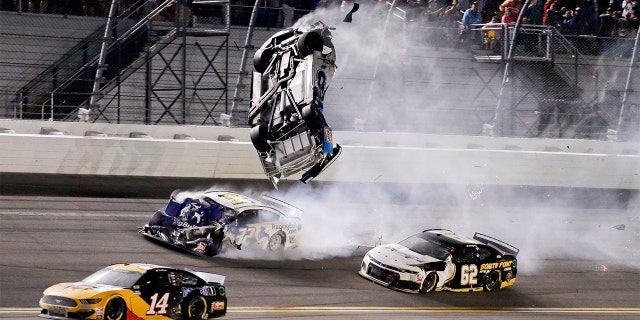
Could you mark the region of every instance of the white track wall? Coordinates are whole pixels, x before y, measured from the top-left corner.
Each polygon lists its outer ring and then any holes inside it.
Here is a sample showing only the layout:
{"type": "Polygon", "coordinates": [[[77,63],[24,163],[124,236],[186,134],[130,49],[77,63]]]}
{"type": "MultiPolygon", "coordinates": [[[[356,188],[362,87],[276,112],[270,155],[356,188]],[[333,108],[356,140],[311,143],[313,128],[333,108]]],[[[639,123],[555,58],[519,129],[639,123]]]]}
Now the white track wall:
{"type": "MultiPolygon", "coordinates": [[[[621,189],[640,189],[640,144],[608,141],[530,139],[475,136],[453,136],[351,132],[334,132],[334,140],[344,147],[343,154],[329,169],[316,179],[322,181],[343,181],[369,183],[393,182],[397,183],[512,185],[621,189]]],[[[248,129],[217,127],[120,125],[105,124],[0,120],[0,173],[73,174],[84,175],[171,177],[227,179],[266,179],[255,151],[248,138],[248,129]],[[131,132],[147,134],[142,138],[129,138],[131,132]],[[101,132],[101,136],[86,136],[87,132],[101,132]],[[59,130],[54,134],[40,134],[52,129],[59,130]]]]}

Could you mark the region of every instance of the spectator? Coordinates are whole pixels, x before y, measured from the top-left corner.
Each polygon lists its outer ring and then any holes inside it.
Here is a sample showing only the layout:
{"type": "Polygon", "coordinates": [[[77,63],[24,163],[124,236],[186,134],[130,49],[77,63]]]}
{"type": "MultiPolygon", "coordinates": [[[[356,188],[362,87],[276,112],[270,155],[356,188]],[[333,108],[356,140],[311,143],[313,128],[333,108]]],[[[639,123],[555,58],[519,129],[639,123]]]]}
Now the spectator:
{"type": "Polygon", "coordinates": [[[552,3],[547,11],[547,18],[545,24],[554,27],[558,30],[561,30],[563,22],[563,16],[561,12],[562,11],[556,10],[556,3],[552,3]]]}
{"type": "Polygon", "coordinates": [[[511,19],[514,23],[517,19],[519,14],[520,9],[522,6],[522,4],[518,4],[518,0],[505,0],[499,7],[500,11],[511,16],[511,19]],[[507,8],[510,8],[509,12],[507,12],[507,8]]]}
{"type": "Polygon", "coordinates": [[[499,53],[499,45],[501,38],[502,31],[501,24],[498,17],[494,15],[490,21],[490,22],[486,24],[482,27],[483,31],[483,42],[485,46],[485,50],[489,50],[493,53],[499,53]]]}
{"type": "Polygon", "coordinates": [[[564,14],[560,32],[565,35],[576,35],[578,34],[578,30],[576,24],[574,12],[573,10],[567,10],[564,14]]]}
{"type": "Polygon", "coordinates": [[[543,9],[544,10],[543,15],[542,22],[544,25],[548,25],[547,23],[548,11],[553,3],[554,6],[557,2],[557,0],[549,0],[544,2],[543,9]]]}
{"type": "Polygon", "coordinates": [[[478,8],[478,3],[474,1],[471,5],[471,8],[467,9],[464,14],[462,20],[462,29],[460,37],[460,42],[461,44],[475,40],[475,34],[472,30],[474,25],[481,24],[482,22],[482,15],[478,8]]]}
{"type": "Polygon", "coordinates": [[[515,10],[511,7],[505,7],[505,9],[504,13],[501,18],[501,23],[508,24],[513,24],[517,21],[515,20],[511,10],[515,10]]]}
{"type": "Polygon", "coordinates": [[[614,40],[612,38],[618,37],[617,19],[614,15],[610,8],[607,8],[604,13],[599,16],[600,21],[599,28],[597,33],[599,46],[598,49],[599,53],[608,51],[612,48],[614,40]]]}
{"type": "Polygon", "coordinates": [[[453,0],[451,4],[447,7],[445,9],[442,14],[444,17],[443,22],[445,27],[448,28],[456,28],[458,23],[461,19],[462,17],[462,13],[457,7],[457,0],[453,0]]]}
{"type": "Polygon", "coordinates": [[[535,0],[531,0],[524,13],[528,24],[540,25],[542,24],[543,8],[542,1],[535,0]]]}

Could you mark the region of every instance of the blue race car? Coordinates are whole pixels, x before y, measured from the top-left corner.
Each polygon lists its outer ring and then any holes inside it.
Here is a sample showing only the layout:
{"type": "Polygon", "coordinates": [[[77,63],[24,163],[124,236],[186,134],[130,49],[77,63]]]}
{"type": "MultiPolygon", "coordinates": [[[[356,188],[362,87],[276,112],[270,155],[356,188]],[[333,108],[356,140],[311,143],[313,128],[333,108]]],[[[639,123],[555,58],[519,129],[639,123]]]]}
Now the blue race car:
{"type": "Polygon", "coordinates": [[[300,219],[302,211],[280,200],[264,195],[258,200],[234,192],[222,191],[207,191],[186,196],[180,196],[174,193],[166,207],[154,213],[148,224],[139,228],[140,233],[150,239],[199,256],[216,256],[228,247],[239,249],[248,246],[272,252],[284,251],[297,247],[301,223],[300,219]]]}

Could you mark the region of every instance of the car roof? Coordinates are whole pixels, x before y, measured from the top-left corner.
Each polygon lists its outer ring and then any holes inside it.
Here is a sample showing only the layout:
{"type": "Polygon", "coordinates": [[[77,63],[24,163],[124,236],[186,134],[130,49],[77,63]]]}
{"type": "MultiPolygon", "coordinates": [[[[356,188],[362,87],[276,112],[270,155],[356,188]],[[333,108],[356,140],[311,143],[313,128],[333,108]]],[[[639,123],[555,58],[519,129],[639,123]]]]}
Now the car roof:
{"type": "Polygon", "coordinates": [[[142,263],[118,263],[120,264],[115,264],[108,266],[108,268],[115,269],[119,269],[133,271],[137,272],[144,273],[148,272],[149,270],[158,269],[171,269],[171,268],[159,265],[154,264],[142,263]]]}
{"type": "Polygon", "coordinates": [[[260,206],[266,207],[265,204],[257,200],[244,195],[233,192],[227,191],[205,191],[203,195],[214,201],[219,203],[222,205],[233,209],[237,209],[245,207],[260,206]]]}
{"type": "Polygon", "coordinates": [[[244,195],[229,191],[210,191],[212,190],[203,192],[203,196],[224,206],[236,210],[244,208],[269,208],[275,210],[284,216],[293,217],[299,217],[303,214],[302,210],[288,203],[273,197],[263,194],[261,200],[258,200],[244,195]]]}
{"type": "Polygon", "coordinates": [[[450,230],[444,229],[429,229],[423,231],[422,235],[427,237],[427,238],[436,242],[441,243],[447,246],[455,248],[465,245],[473,244],[474,245],[483,244],[476,240],[455,233],[450,230]]]}

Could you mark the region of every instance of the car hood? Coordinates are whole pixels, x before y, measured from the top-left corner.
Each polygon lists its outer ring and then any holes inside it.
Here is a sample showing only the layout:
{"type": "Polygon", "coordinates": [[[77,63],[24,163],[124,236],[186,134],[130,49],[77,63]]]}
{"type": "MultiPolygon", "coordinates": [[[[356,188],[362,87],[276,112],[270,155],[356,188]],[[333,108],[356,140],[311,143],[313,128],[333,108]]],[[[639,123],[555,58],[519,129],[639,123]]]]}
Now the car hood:
{"type": "Polygon", "coordinates": [[[383,245],[376,247],[369,251],[369,255],[380,262],[392,266],[399,267],[417,271],[421,269],[413,265],[442,261],[430,256],[422,255],[398,244],[389,244],[387,245],[383,245]]]}
{"type": "Polygon", "coordinates": [[[71,298],[82,298],[89,297],[105,292],[115,290],[120,290],[124,288],[108,285],[93,284],[81,282],[75,282],[73,283],[62,283],[54,285],[46,289],[44,292],[45,295],[53,295],[71,298]]]}

